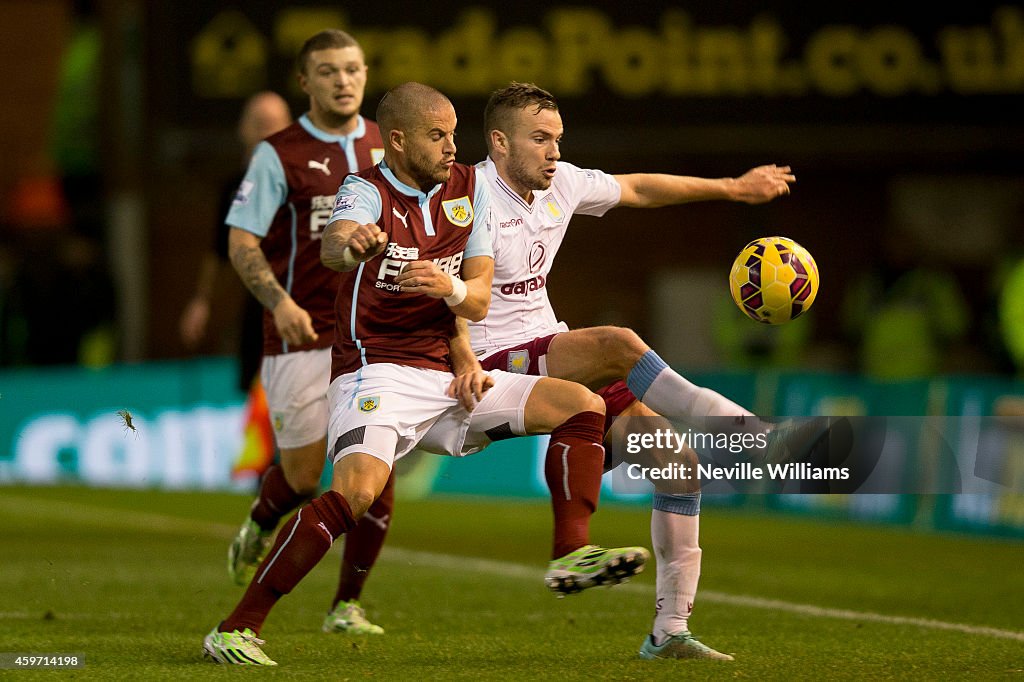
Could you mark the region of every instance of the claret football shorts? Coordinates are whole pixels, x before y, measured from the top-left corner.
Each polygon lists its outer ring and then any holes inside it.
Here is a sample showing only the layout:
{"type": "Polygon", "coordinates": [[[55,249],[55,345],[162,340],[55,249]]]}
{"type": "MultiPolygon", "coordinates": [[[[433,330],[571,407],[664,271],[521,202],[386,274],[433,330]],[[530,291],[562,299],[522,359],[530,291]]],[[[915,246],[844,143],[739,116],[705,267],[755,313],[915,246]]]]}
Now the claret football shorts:
{"type": "MultiPolygon", "coordinates": [[[[513,373],[548,376],[546,356],[550,345],[557,334],[551,334],[522,344],[492,352],[479,360],[483,368],[488,371],[501,368],[513,373]]],[[[619,380],[595,391],[605,402],[606,412],[604,432],[608,433],[616,417],[638,400],[623,381],[619,380]]]]}

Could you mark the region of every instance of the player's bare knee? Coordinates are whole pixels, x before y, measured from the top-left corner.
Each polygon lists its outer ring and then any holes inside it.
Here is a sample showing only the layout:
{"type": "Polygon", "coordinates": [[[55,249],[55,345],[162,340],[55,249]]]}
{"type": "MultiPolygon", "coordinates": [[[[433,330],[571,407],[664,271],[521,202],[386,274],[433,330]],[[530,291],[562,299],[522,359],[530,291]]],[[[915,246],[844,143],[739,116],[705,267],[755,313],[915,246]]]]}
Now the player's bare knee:
{"type": "Polygon", "coordinates": [[[307,498],[312,498],[319,492],[320,486],[320,480],[319,475],[304,474],[297,478],[292,486],[296,493],[307,498]]]}
{"type": "Polygon", "coordinates": [[[604,402],[602,398],[581,384],[570,382],[559,382],[559,393],[558,410],[552,416],[560,423],[578,414],[585,412],[594,412],[604,415],[606,410],[604,402]]]}
{"type": "Polygon", "coordinates": [[[365,488],[358,488],[344,493],[344,497],[348,503],[354,517],[357,519],[362,517],[377,498],[375,492],[365,488]]]}
{"type": "Polygon", "coordinates": [[[586,412],[594,412],[604,415],[605,411],[604,400],[581,384],[552,378],[544,378],[537,383],[527,403],[525,418],[528,433],[548,433],[566,421],[579,414],[586,412]]]}
{"type": "Polygon", "coordinates": [[[606,405],[603,399],[598,395],[592,392],[581,385],[578,385],[584,390],[579,397],[581,408],[578,412],[594,412],[603,415],[606,413],[606,405]]]}
{"type": "Polygon", "coordinates": [[[588,412],[598,413],[603,416],[606,412],[606,406],[602,398],[581,384],[572,383],[567,391],[568,395],[562,409],[555,418],[559,424],[577,415],[588,412]]]}
{"type": "Polygon", "coordinates": [[[285,470],[285,479],[289,487],[297,494],[303,497],[308,498],[314,497],[319,491],[319,473],[315,474],[308,470],[291,468],[285,470]]]}
{"type": "Polygon", "coordinates": [[[671,478],[653,480],[654,492],[663,494],[672,495],[692,494],[700,492],[700,484],[695,475],[691,479],[671,478]]]}
{"type": "Polygon", "coordinates": [[[601,347],[602,355],[607,361],[615,366],[619,374],[624,377],[642,356],[649,350],[649,346],[631,329],[620,327],[609,326],[601,328],[601,347]]]}
{"type": "Polygon", "coordinates": [[[309,498],[313,497],[319,492],[320,484],[321,469],[317,467],[295,461],[291,461],[284,469],[286,482],[296,493],[304,497],[309,498]]]}

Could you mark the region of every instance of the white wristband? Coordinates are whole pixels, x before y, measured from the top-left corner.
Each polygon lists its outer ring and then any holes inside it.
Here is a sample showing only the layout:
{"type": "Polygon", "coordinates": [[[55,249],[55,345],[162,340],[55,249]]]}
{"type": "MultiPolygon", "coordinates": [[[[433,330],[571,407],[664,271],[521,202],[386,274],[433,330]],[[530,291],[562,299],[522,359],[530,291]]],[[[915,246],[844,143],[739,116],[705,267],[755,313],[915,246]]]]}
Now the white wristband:
{"type": "Polygon", "coordinates": [[[466,298],[468,294],[468,289],[466,283],[459,278],[449,274],[451,280],[453,291],[449,296],[444,297],[445,303],[450,307],[455,307],[462,303],[466,298]]]}
{"type": "Polygon", "coordinates": [[[350,269],[356,266],[359,262],[353,255],[351,250],[349,246],[346,246],[342,253],[342,263],[345,268],[350,269]]]}

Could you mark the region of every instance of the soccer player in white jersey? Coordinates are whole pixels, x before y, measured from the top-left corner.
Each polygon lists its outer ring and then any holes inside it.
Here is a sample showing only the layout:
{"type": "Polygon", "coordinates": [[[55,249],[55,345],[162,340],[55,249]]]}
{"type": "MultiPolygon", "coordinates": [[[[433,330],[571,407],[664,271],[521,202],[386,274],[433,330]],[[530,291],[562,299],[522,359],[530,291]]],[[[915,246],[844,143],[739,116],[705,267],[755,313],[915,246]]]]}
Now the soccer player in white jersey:
{"type": "MultiPolygon", "coordinates": [[[[622,328],[607,326],[570,331],[555,315],[547,295],[546,280],[573,213],[600,216],[615,206],[646,208],[717,199],[759,204],[789,193],[794,178],[788,166],[765,165],[750,170],[738,178],[709,179],[659,174],[610,175],[598,170],[584,170],[560,160],[559,146],[564,128],[553,95],[532,84],[515,83],[491,95],[484,116],[489,157],[478,165],[492,190],[494,218],[492,236],[495,258],[491,308],[484,321],[470,324],[472,344],[485,369],[501,369],[578,381],[606,398],[608,426],[614,416],[664,416],[701,427],[709,417],[735,417],[738,430],[767,430],[752,413],[709,389],[696,386],[672,370],[635,332],[622,328]]],[[[701,550],[698,543],[699,490],[678,494],[654,493],[651,536],[657,558],[657,613],[652,631],[639,650],[642,658],[703,658],[733,660],[696,640],[687,628],[700,573],[701,550]]]]}

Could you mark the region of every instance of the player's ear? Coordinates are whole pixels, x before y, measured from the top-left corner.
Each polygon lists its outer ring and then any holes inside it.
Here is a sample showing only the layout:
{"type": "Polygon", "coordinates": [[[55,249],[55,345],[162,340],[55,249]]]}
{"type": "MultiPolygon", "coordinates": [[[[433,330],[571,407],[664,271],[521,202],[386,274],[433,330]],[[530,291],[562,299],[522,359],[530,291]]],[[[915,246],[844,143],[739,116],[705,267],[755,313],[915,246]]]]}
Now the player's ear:
{"type": "Polygon", "coordinates": [[[389,133],[389,143],[394,150],[400,152],[404,151],[404,132],[399,130],[391,130],[389,133]]]}
{"type": "Polygon", "coordinates": [[[509,150],[508,147],[508,139],[504,132],[494,129],[489,132],[492,149],[500,151],[503,153],[507,154],[509,150]]]}

